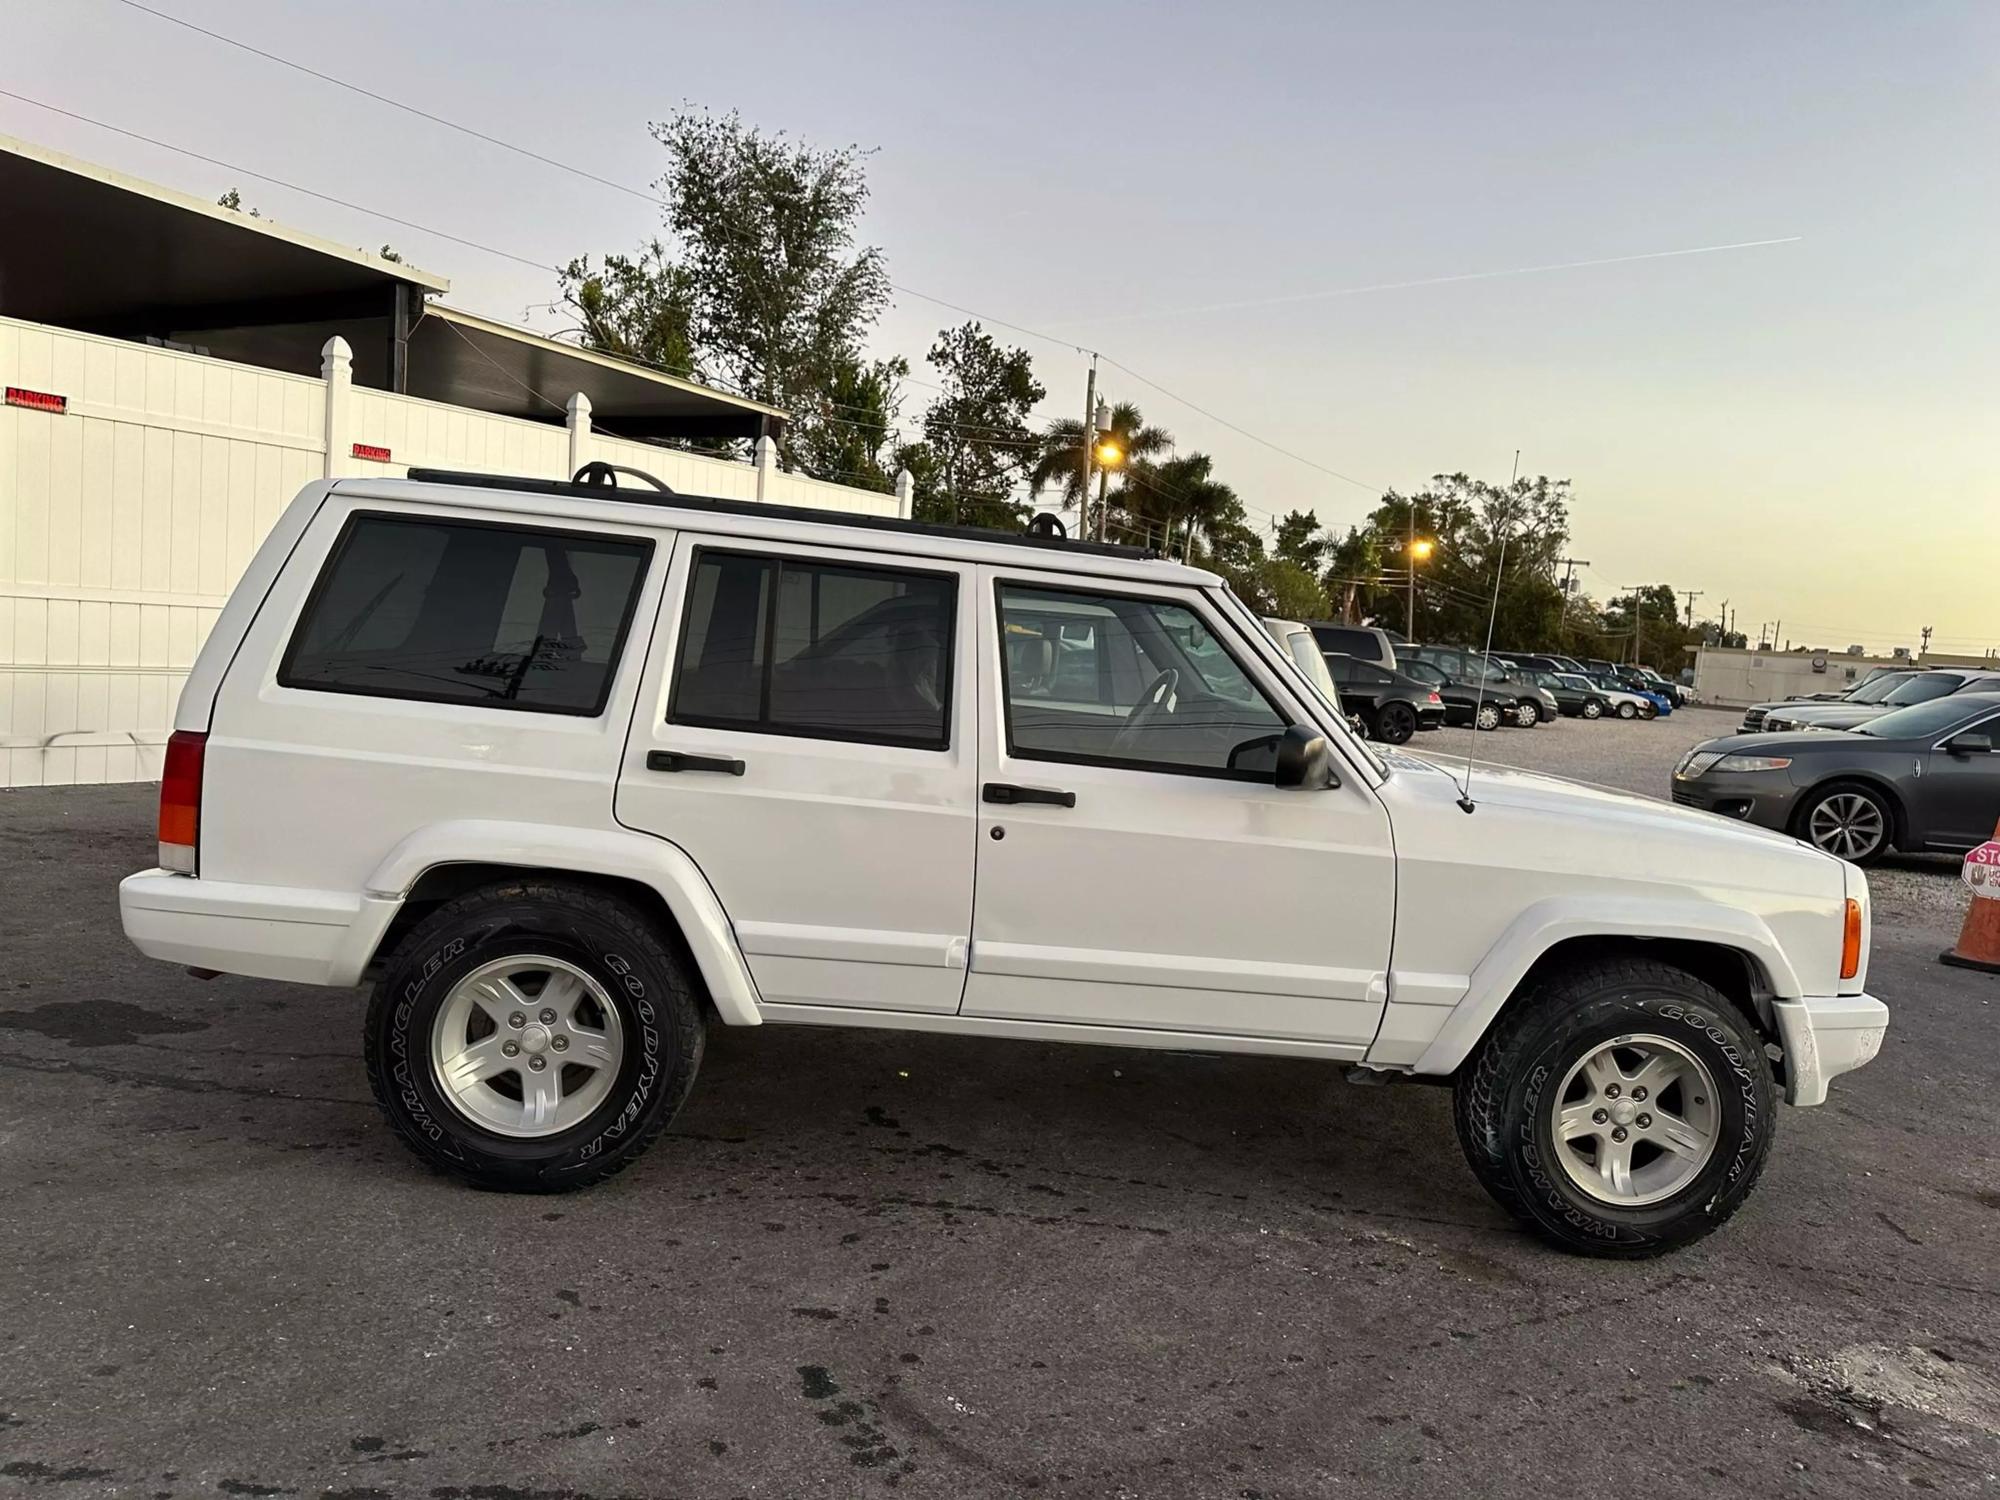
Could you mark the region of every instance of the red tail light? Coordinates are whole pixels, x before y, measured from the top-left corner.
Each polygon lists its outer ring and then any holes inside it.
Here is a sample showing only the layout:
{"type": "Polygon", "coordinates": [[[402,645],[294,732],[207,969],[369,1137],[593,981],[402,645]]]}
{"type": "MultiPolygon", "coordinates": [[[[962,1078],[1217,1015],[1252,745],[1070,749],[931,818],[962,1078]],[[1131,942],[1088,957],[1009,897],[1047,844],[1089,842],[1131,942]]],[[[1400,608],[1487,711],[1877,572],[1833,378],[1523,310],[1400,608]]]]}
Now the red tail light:
{"type": "Polygon", "coordinates": [[[167,744],[162,778],[158,823],[159,862],[162,868],[191,875],[196,873],[200,807],[206,733],[175,730],[167,744]]]}
{"type": "Polygon", "coordinates": [[[1440,695],[1435,691],[1428,692],[1428,702],[1433,704],[1442,703],[1440,695]]]}

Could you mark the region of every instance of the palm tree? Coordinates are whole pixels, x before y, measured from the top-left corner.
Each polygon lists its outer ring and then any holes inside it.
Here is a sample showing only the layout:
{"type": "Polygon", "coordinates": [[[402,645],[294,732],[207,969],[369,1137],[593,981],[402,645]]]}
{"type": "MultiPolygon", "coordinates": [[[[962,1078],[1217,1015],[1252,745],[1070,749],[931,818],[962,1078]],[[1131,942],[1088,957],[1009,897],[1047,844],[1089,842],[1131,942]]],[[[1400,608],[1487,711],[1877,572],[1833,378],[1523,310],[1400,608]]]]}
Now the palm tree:
{"type": "Polygon", "coordinates": [[[1178,532],[1183,557],[1190,556],[1198,535],[1212,548],[1219,533],[1242,522],[1244,512],[1240,500],[1229,485],[1213,478],[1214,461],[1207,454],[1195,453],[1155,463],[1144,460],[1129,466],[1119,496],[1124,509],[1150,534],[1157,526],[1161,540],[1170,545],[1178,532]]]}
{"type": "MultiPolygon", "coordinates": [[[[1049,424],[1028,475],[1032,494],[1038,497],[1045,488],[1059,484],[1063,509],[1083,509],[1083,449],[1085,438],[1083,422],[1073,419],[1060,419],[1049,424]]],[[[1173,438],[1164,429],[1146,425],[1137,406],[1123,401],[1112,407],[1108,430],[1121,449],[1127,467],[1171,450],[1173,438]]],[[[1099,466],[1099,506],[1106,502],[1110,471],[1099,466]]]]}

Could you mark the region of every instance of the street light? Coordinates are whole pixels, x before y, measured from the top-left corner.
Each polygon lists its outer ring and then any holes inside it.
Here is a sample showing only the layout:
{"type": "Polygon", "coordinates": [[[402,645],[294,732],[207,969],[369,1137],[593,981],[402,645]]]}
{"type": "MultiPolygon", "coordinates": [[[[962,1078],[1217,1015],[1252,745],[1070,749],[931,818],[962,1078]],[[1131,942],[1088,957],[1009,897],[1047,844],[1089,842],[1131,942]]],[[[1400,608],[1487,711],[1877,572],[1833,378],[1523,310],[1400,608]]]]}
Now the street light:
{"type": "Polygon", "coordinates": [[[1411,533],[1405,545],[1408,581],[1408,589],[1406,611],[1406,637],[1414,643],[1416,636],[1414,625],[1416,565],[1420,562],[1428,561],[1434,550],[1435,544],[1431,539],[1417,537],[1414,533],[1414,512],[1413,508],[1411,533]]]}
{"type": "Polygon", "coordinates": [[[1125,454],[1114,437],[1101,434],[1095,449],[1095,457],[1098,464],[1104,469],[1114,469],[1123,465],[1125,454]]]}

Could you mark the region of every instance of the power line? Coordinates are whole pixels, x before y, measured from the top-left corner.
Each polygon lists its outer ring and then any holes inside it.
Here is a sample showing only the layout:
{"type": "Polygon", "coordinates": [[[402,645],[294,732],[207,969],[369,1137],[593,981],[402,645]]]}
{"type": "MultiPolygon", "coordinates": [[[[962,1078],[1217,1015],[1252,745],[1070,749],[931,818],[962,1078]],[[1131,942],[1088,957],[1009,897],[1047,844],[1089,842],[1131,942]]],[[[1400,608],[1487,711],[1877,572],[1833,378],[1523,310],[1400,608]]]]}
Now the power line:
{"type": "Polygon", "coordinates": [[[1379,495],[1385,492],[1385,487],[1368,483],[1316,462],[1257,435],[1177,394],[1108,355],[1102,355],[1105,362],[1223,427],[1295,461],[1346,483],[1379,495]]]}

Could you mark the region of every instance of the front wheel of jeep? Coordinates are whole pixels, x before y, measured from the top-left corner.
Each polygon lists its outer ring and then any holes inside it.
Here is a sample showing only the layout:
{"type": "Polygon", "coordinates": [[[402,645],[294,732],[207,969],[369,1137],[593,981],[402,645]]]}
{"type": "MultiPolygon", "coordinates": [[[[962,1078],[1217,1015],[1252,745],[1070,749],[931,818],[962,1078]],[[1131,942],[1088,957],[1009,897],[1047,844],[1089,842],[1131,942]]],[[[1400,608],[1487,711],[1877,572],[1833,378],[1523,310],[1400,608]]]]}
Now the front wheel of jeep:
{"type": "Polygon", "coordinates": [[[1652,961],[1611,959],[1551,975],[1513,1002],[1465,1065],[1456,1083],[1454,1116],[1462,1146],[1476,1176],[1501,1205],[1564,1249],[1600,1257],[1637,1258],[1665,1253],[1715,1230],[1739,1208],[1763,1167],[1775,1126],[1775,1088],[1761,1039],[1747,1018],[1718,991],[1683,971],[1652,961]]]}
{"type": "Polygon", "coordinates": [[[600,1181],[634,1161],[670,1123],[692,1086],[704,1048],[704,1016],[683,961],[646,913],[611,893],[556,881],[522,880],[479,890],[446,904],[413,929],[387,961],[368,1010],[364,1048],[372,1090],[398,1136],[432,1167],[479,1187],[522,1192],[558,1192],[600,1181]]]}

